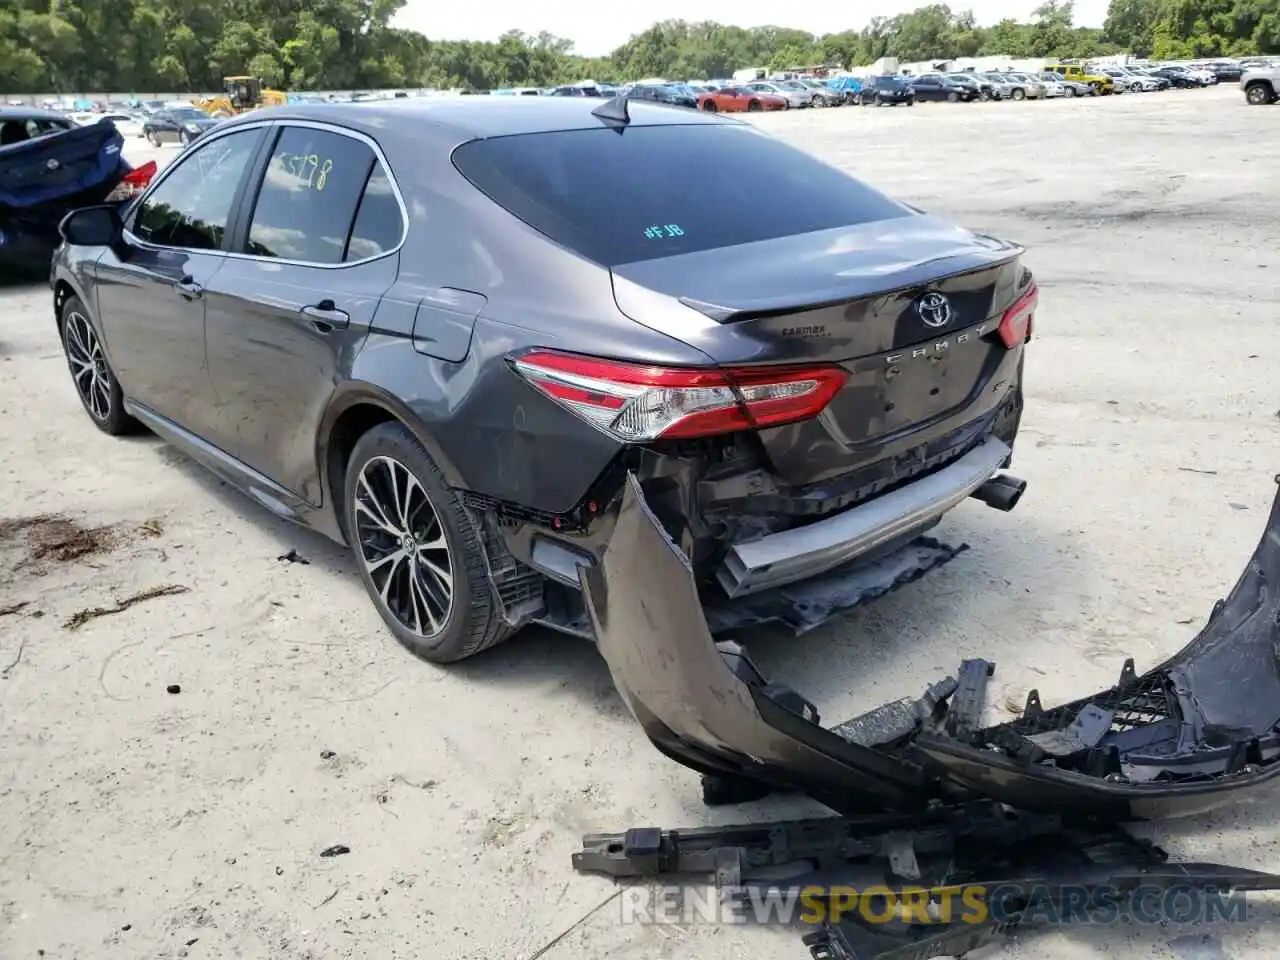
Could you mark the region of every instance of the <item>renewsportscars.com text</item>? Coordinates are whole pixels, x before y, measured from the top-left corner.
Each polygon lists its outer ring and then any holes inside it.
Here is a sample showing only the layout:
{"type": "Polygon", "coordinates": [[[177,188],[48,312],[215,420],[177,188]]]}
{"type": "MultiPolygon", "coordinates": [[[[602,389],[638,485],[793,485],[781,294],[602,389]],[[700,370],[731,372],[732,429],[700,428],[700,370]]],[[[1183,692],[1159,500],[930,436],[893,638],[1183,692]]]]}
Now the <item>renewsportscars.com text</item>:
{"type": "Polygon", "coordinates": [[[621,923],[687,925],[701,923],[818,924],[854,918],[872,924],[903,922],[924,924],[1033,922],[1055,924],[1126,925],[1244,922],[1249,914],[1244,893],[1229,893],[1188,886],[1149,886],[1123,890],[1104,886],[1045,887],[1010,884],[995,886],[910,887],[893,890],[883,886],[865,888],[812,886],[794,890],[762,890],[756,887],[726,888],[654,885],[629,887],[619,897],[621,923]]]}

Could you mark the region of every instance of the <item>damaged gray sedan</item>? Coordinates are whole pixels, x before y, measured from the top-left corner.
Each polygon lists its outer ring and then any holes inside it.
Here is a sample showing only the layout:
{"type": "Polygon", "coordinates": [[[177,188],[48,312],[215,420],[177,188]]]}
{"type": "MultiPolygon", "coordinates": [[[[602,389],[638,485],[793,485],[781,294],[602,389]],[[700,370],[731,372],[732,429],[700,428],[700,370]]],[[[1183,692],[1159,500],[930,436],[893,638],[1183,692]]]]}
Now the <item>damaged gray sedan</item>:
{"type": "Polygon", "coordinates": [[[627,476],[633,476],[690,556],[714,630],[779,619],[802,629],[877,592],[883,561],[924,573],[955,553],[921,535],[966,496],[1011,510],[1025,484],[1006,475],[1022,410],[1023,358],[1038,298],[1019,246],[978,235],[904,205],[817,159],[732,118],[627,100],[475,97],[352,105],[292,105],[227,121],[178,159],[130,207],[85,209],[67,220],[53,273],[55,311],[76,388],[92,422],[112,435],[144,423],[272,510],[351,546],[370,598],[397,639],[421,657],[443,663],[474,655],[531,622],[590,636],[576,570],[598,563],[611,537],[627,476]],[[689,171],[715,171],[712,186],[689,171]]]}

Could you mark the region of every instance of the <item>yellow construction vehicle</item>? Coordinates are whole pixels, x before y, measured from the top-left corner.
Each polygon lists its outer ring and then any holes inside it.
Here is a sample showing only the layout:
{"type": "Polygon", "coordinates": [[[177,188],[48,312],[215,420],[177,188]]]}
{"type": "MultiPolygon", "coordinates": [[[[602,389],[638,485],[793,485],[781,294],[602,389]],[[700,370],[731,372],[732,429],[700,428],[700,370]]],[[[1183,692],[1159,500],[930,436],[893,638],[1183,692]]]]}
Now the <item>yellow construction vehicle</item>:
{"type": "Polygon", "coordinates": [[[228,117],[265,106],[279,106],[287,103],[287,94],[282,91],[265,88],[261,79],[247,76],[224,77],[225,94],[200,100],[196,104],[203,110],[218,118],[228,117]]]}

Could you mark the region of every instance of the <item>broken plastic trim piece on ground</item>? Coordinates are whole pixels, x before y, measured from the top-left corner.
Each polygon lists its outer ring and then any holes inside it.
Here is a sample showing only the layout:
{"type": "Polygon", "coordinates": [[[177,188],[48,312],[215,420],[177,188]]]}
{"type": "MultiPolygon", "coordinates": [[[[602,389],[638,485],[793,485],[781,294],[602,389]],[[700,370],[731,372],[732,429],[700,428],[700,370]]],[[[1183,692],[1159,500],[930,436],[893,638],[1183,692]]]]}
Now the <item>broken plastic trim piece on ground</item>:
{"type": "Polygon", "coordinates": [[[940,681],[919,701],[891,704],[830,730],[821,726],[818,710],[799,693],[767,681],[737,644],[715,642],[708,627],[690,565],[646,504],[638,480],[629,475],[615,530],[601,565],[581,572],[584,597],[602,655],[624,700],[659,751],[711,778],[710,785],[747,785],[804,792],[845,815],[877,809],[921,809],[933,799],[982,795],[1023,808],[1098,814],[1118,819],[1176,816],[1212,808],[1280,772],[1280,675],[1276,662],[1280,631],[1280,493],[1261,541],[1228,599],[1218,604],[1202,632],[1176,656],[1139,677],[1129,664],[1115,688],[1048,711],[1033,704],[1023,718],[991,728],[975,730],[983,684],[973,670],[989,674],[991,665],[972,660],[969,679],[940,681]]]}
{"type": "Polygon", "coordinates": [[[1015,812],[994,801],[978,801],[915,813],[892,813],[673,831],[645,828],[584,837],[582,850],[572,856],[575,870],[623,879],[711,880],[723,896],[747,903],[801,902],[826,908],[803,940],[815,960],[908,960],[941,955],[959,955],[990,942],[1010,929],[1048,922],[1103,921],[1123,898],[1169,891],[1223,893],[1280,889],[1280,876],[1210,863],[1170,863],[1164,851],[1110,823],[1071,824],[1054,815],[1015,812]],[[849,903],[852,890],[866,896],[877,891],[867,911],[879,921],[872,923],[849,903]],[[832,914],[843,897],[843,915],[832,914]]]}

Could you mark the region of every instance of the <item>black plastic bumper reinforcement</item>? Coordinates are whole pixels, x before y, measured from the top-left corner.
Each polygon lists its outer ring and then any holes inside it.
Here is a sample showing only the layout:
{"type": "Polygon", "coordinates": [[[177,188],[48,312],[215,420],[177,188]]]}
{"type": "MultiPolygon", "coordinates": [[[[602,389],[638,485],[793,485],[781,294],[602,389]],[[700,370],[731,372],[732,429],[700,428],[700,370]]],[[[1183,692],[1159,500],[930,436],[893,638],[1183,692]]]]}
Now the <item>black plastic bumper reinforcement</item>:
{"type": "MultiPolygon", "coordinates": [[[[583,594],[599,648],[626,703],[658,750],[704,775],[704,797],[712,803],[735,802],[775,790],[802,791],[846,816],[880,809],[920,810],[932,802],[991,797],[1022,809],[1090,814],[1117,820],[1180,816],[1209,809],[1280,773],[1280,668],[1280,492],[1256,550],[1230,595],[1218,603],[1201,633],[1173,658],[1140,676],[1129,661],[1114,688],[1059,707],[1045,710],[1034,691],[1021,718],[992,728],[978,729],[985,684],[995,666],[979,659],[963,663],[958,677],[937,681],[920,700],[893,702],[831,729],[821,725],[818,709],[798,692],[768,681],[736,642],[713,640],[688,561],[646,505],[639,484],[629,475],[615,529],[601,565],[581,571],[583,594]]],[[[911,578],[893,579],[890,590],[911,578]]]]}
{"type": "MultiPolygon", "coordinates": [[[[621,834],[588,835],[572,860],[575,870],[623,879],[711,880],[723,898],[747,902],[796,902],[804,893],[811,908],[815,897],[825,905],[803,937],[814,960],[900,960],[960,954],[986,944],[1009,930],[1047,922],[1101,922],[1124,908],[1126,899],[1142,894],[1148,921],[1157,922],[1168,907],[1161,893],[1175,891],[1182,895],[1280,889],[1280,875],[1199,862],[1171,863],[1162,849],[1107,823],[1071,824],[1053,815],[1016,813],[995,802],[981,801],[917,814],[886,814],[685,830],[633,829],[621,834]],[[850,893],[873,898],[866,913],[849,905],[850,893]],[[846,898],[843,916],[833,913],[839,897],[846,898]]],[[[805,927],[804,918],[791,917],[791,923],[805,927]]]]}

